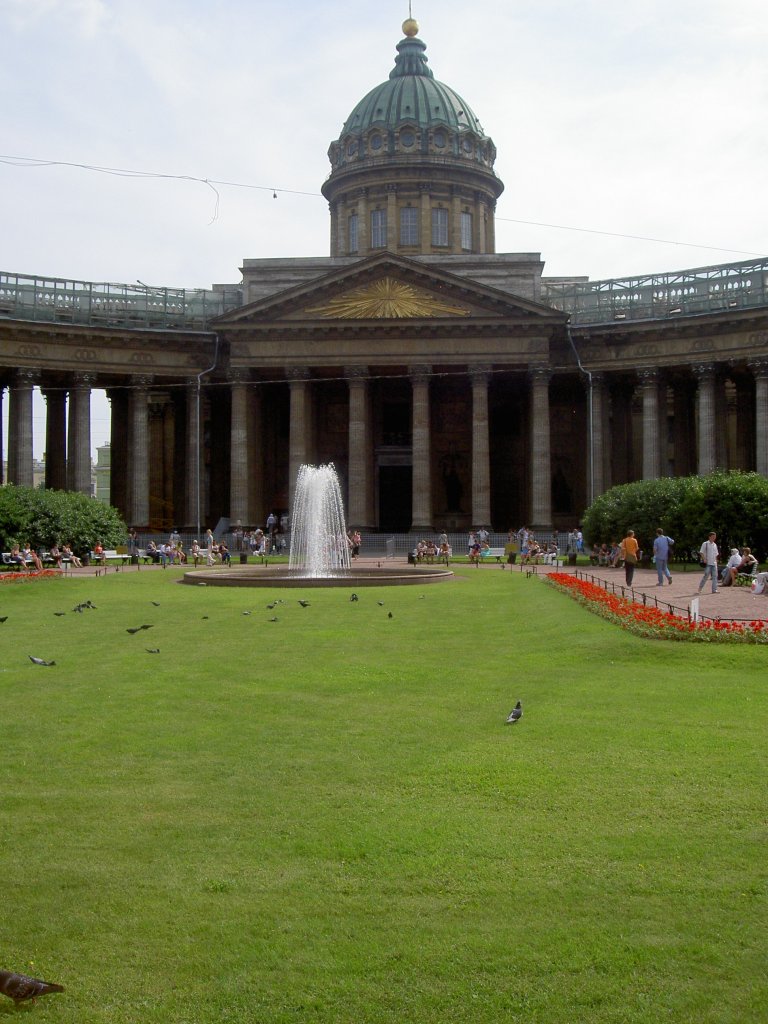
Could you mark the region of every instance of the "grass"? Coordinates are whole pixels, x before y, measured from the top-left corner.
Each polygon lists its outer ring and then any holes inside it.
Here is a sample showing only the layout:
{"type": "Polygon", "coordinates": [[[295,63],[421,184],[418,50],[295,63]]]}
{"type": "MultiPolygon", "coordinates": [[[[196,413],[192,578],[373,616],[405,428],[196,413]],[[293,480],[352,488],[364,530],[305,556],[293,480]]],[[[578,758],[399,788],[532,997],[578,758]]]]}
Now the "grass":
{"type": "Polygon", "coordinates": [[[2,739],[0,762],[1,965],[63,983],[68,991],[38,1003],[35,1018],[60,1022],[350,1022],[470,1022],[735,1024],[766,1019],[765,735],[768,722],[764,650],[655,643],[623,634],[534,578],[459,567],[457,581],[435,586],[360,590],[355,604],[347,591],[235,590],[177,586],[175,570],[34,583],[0,589],[2,739]],[[504,726],[505,715],[519,697],[526,713],[519,726],[504,726]],[[28,653],[58,662],[52,669],[34,666],[28,653]],[[87,599],[98,607],[76,615],[70,609],[87,599]],[[154,628],[130,636],[125,629],[144,623],[154,628]]]}

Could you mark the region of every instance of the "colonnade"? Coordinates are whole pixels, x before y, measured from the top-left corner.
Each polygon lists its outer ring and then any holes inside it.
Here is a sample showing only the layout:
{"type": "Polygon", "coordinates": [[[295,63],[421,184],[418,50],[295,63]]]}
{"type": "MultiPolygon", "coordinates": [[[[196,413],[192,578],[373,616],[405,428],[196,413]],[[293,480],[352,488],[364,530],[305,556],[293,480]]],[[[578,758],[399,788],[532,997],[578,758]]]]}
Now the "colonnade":
{"type": "MultiPolygon", "coordinates": [[[[91,444],[90,399],[96,375],[73,372],[63,386],[49,386],[39,370],[21,368],[6,378],[8,393],[7,482],[33,486],[33,389],[40,386],[46,403],[46,487],[91,493],[91,444]]],[[[634,371],[642,416],[642,478],[665,476],[668,410],[682,420],[677,391],[669,398],[670,373],[683,374],[695,402],[695,448],[687,471],[705,473],[724,466],[721,441],[724,400],[723,380],[731,371],[710,361],[684,367],[642,367],[634,371]]],[[[124,464],[113,461],[113,472],[124,476],[124,490],[119,505],[130,525],[147,526],[150,518],[150,396],[153,389],[163,390],[163,381],[137,374],[107,392],[112,401],[113,451],[125,452],[124,464]]],[[[264,417],[261,388],[248,368],[232,368],[224,384],[230,390],[229,459],[229,517],[249,524],[263,520],[270,497],[255,468],[254,453],[261,448],[264,417]]],[[[375,527],[370,367],[355,365],[338,370],[348,387],[348,519],[353,525],[375,527]]],[[[527,369],[527,520],[534,529],[552,526],[552,437],[550,427],[550,389],[554,371],[542,365],[527,369]]],[[[594,370],[582,378],[587,389],[588,434],[583,445],[587,500],[620,480],[612,480],[611,448],[621,436],[629,399],[618,399],[616,381],[631,374],[594,370]]],[[[419,363],[408,367],[411,396],[412,529],[431,528],[435,520],[432,465],[435,440],[432,436],[433,367],[419,363]]],[[[492,447],[488,394],[498,373],[521,375],[522,368],[480,364],[463,366],[471,396],[471,522],[476,525],[491,525],[492,447]]],[[[176,456],[184,458],[184,508],[174,508],[174,520],[192,527],[205,518],[201,404],[205,386],[195,377],[174,384],[185,389],[185,410],[178,425],[176,456]]],[[[755,358],[739,365],[744,417],[749,424],[751,468],[768,477],[768,358],[755,358]],[[754,377],[754,399],[745,396],[743,383],[747,369],[754,377]]],[[[288,465],[289,505],[299,465],[313,459],[312,369],[308,366],[288,369],[289,423],[288,465]]],[[[0,386],[0,413],[5,392],[0,386]]]]}

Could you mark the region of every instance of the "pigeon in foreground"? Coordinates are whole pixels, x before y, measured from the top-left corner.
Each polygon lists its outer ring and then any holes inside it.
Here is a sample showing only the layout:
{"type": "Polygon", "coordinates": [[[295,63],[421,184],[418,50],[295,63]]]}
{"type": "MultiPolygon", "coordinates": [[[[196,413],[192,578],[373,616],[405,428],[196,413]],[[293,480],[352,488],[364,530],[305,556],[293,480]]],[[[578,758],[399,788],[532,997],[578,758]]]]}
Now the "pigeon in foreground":
{"type": "Polygon", "coordinates": [[[359,601],[359,597],[356,593],[352,593],[350,596],[350,602],[355,602],[359,601]]]}
{"type": "Polygon", "coordinates": [[[0,992],[12,999],[17,1003],[22,1001],[33,1000],[37,997],[51,993],[65,991],[62,985],[50,983],[21,974],[0,969],[0,992]]]}
{"type": "Polygon", "coordinates": [[[389,619],[393,619],[393,614],[390,610],[390,612],[388,612],[388,617],[389,619]]]}
{"type": "Polygon", "coordinates": [[[272,617],[267,621],[274,622],[279,622],[278,617],[274,616],[276,617],[272,617]]]}
{"type": "Polygon", "coordinates": [[[521,704],[521,701],[518,700],[515,706],[506,719],[506,724],[516,724],[522,716],[523,712],[521,704]]]}
{"type": "Polygon", "coordinates": [[[64,612],[56,612],[53,614],[57,617],[61,617],[67,614],[64,612]]]}
{"type": "Polygon", "coordinates": [[[142,627],[136,627],[134,628],[128,628],[127,627],[126,632],[133,635],[141,631],[142,627]]]}
{"type": "Polygon", "coordinates": [[[3,616],[1,617],[0,618],[0,623],[4,623],[7,621],[8,617],[9,616],[3,616]]]}
{"type": "Polygon", "coordinates": [[[46,667],[50,667],[56,665],[55,661],[48,661],[30,655],[29,658],[34,664],[46,667]]]}
{"type": "Polygon", "coordinates": [[[377,602],[379,606],[383,607],[385,603],[384,601],[379,601],[377,602]]]}
{"type": "Polygon", "coordinates": [[[153,605],[153,606],[158,607],[160,606],[160,602],[154,601],[149,602],[153,605]]]}
{"type": "Polygon", "coordinates": [[[298,603],[304,608],[308,607],[310,604],[310,602],[306,600],[300,600],[302,599],[298,600],[298,603]]]}
{"type": "Polygon", "coordinates": [[[161,653],[159,648],[154,648],[156,649],[144,649],[148,652],[147,653],[153,654],[157,654],[161,653]]]}
{"type": "Polygon", "coordinates": [[[147,630],[154,627],[150,624],[144,624],[139,627],[140,630],[147,630]]]}

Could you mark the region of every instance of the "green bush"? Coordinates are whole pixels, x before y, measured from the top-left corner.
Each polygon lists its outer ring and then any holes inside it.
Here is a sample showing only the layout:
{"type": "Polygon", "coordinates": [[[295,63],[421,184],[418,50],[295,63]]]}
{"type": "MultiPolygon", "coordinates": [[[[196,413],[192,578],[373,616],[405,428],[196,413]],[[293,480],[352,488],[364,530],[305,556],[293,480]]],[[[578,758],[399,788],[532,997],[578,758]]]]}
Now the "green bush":
{"type": "Polygon", "coordinates": [[[722,552],[733,546],[749,545],[759,558],[764,558],[768,547],[768,479],[756,473],[718,471],[710,475],[640,481],[612,488],[593,502],[584,515],[583,530],[589,544],[620,540],[628,529],[634,529],[643,550],[650,553],[658,526],[676,540],[675,553],[679,557],[688,552],[696,552],[712,529],[718,533],[718,546],[722,552]]]}
{"type": "Polygon", "coordinates": [[[124,542],[127,527],[115,509],[80,493],[51,490],[43,490],[13,485],[0,486],[0,545],[5,552],[14,543],[29,542],[33,548],[48,548],[54,543],[70,543],[74,552],[81,554],[90,552],[99,539],[105,547],[113,547],[124,542]]]}

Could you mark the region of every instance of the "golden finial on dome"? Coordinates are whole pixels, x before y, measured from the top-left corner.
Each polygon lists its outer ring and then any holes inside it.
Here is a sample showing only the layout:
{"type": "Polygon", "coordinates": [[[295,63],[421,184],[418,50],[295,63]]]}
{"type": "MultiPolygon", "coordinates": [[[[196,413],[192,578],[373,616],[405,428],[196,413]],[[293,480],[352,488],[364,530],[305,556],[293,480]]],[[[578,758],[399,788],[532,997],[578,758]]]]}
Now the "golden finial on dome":
{"type": "Polygon", "coordinates": [[[402,25],[402,30],[405,36],[409,38],[415,37],[418,33],[419,29],[418,21],[410,17],[404,21],[402,25]]]}

